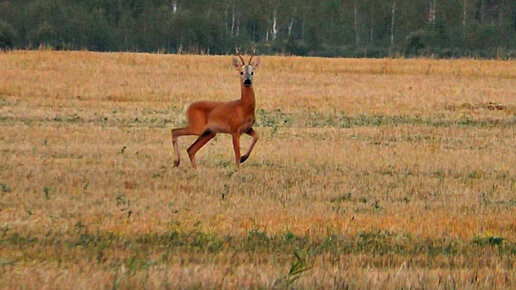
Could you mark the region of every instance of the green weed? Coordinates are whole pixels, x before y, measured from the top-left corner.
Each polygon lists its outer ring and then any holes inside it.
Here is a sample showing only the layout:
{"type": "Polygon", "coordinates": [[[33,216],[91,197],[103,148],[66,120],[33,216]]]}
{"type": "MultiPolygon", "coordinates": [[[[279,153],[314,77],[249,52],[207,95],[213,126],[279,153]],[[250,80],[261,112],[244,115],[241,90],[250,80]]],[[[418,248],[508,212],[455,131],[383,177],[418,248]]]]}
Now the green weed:
{"type": "Polygon", "coordinates": [[[291,263],[290,269],[284,279],[285,289],[286,289],[293,285],[296,281],[300,279],[304,273],[310,270],[314,267],[313,264],[309,264],[307,260],[307,253],[303,251],[296,249],[294,252],[294,257],[291,263]]]}

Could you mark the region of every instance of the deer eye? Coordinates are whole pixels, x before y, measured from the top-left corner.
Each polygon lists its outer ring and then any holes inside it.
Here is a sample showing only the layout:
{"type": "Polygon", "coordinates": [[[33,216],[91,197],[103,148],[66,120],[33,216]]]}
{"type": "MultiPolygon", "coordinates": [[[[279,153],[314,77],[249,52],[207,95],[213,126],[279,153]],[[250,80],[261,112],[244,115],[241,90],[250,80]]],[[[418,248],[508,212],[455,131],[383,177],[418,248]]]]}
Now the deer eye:
{"type": "Polygon", "coordinates": [[[254,72],[251,72],[251,75],[254,75],[254,72]]]}
{"type": "Polygon", "coordinates": [[[241,75],[243,75],[243,72],[240,72],[241,75]]]}

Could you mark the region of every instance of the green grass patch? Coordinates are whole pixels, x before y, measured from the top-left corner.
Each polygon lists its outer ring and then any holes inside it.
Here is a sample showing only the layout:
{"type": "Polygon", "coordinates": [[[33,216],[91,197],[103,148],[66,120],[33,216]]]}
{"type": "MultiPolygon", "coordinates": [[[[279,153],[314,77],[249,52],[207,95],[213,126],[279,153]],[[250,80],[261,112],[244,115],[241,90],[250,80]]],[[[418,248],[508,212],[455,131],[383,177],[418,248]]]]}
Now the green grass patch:
{"type": "MultiPolygon", "coordinates": [[[[431,118],[427,117],[398,115],[383,115],[379,114],[369,115],[348,115],[343,112],[329,113],[312,112],[306,113],[302,112],[286,113],[279,110],[268,111],[263,109],[256,110],[257,126],[272,128],[271,135],[273,136],[279,128],[285,127],[290,128],[341,128],[364,127],[392,126],[411,125],[422,125],[434,127],[469,127],[490,128],[495,127],[506,128],[516,126],[516,117],[511,117],[507,119],[493,119],[489,118],[479,119],[475,119],[464,117],[457,119],[448,119],[440,117],[431,118]]],[[[21,119],[14,117],[0,117],[0,124],[13,124],[18,122],[26,124],[35,122],[41,123],[77,124],[86,123],[90,123],[102,126],[115,127],[143,127],[158,128],[181,127],[186,125],[182,116],[183,113],[173,109],[172,113],[164,113],[157,115],[136,117],[132,118],[122,117],[83,118],[76,114],[39,119],[21,119]]]]}
{"type": "Polygon", "coordinates": [[[348,115],[343,112],[331,113],[332,114],[318,112],[304,113],[284,113],[279,110],[267,111],[259,108],[256,113],[258,125],[264,127],[295,127],[318,128],[326,127],[331,128],[373,127],[378,126],[422,125],[437,127],[510,127],[516,125],[516,118],[512,118],[508,120],[486,119],[477,120],[464,117],[456,120],[452,120],[440,118],[427,118],[416,116],[390,115],[348,115]]]}
{"type": "Polygon", "coordinates": [[[313,255],[327,253],[338,254],[370,254],[378,256],[389,255],[409,256],[420,255],[434,256],[439,255],[452,255],[471,254],[476,251],[475,246],[495,245],[499,247],[499,252],[511,255],[516,254],[516,246],[499,237],[476,237],[473,242],[450,239],[445,237],[430,239],[417,238],[405,233],[380,230],[364,231],[352,236],[332,234],[324,238],[304,236],[298,236],[288,231],[282,234],[274,235],[269,235],[265,232],[257,230],[249,231],[245,236],[220,236],[213,233],[198,231],[186,232],[174,231],[164,234],[148,234],[132,236],[98,232],[90,233],[83,227],[76,226],[73,232],[63,233],[48,233],[43,236],[32,236],[28,234],[12,233],[7,230],[2,233],[0,244],[3,248],[30,249],[60,248],[69,249],[80,248],[94,260],[101,261],[105,252],[116,249],[136,254],[148,255],[155,252],[170,253],[205,253],[238,252],[269,254],[277,254],[290,253],[297,249],[305,250],[313,255]]]}

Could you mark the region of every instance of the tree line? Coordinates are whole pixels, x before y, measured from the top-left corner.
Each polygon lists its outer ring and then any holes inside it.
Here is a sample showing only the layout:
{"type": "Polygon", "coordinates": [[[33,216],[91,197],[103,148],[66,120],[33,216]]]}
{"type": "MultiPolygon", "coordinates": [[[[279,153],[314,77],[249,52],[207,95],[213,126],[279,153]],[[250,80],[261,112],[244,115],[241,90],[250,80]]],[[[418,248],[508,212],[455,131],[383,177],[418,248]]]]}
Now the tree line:
{"type": "Polygon", "coordinates": [[[503,58],[516,58],[516,1],[510,0],[262,0],[74,0],[0,0],[0,49],[31,49],[43,46],[58,50],[133,51],[148,52],[229,54],[238,46],[246,49],[255,46],[261,54],[289,54],[298,55],[358,57],[413,56],[503,58]]]}

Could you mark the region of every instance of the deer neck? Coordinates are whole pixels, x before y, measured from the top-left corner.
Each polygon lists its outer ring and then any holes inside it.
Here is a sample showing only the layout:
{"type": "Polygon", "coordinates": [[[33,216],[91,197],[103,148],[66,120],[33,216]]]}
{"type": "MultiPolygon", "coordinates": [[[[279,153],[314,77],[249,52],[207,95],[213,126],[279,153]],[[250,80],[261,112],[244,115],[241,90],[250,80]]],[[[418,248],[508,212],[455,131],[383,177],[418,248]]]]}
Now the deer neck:
{"type": "Polygon", "coordinates": [[[246,86],[242,85],[241,88],[241,102],[244,107],[248,109],[249,109],[250,112],[254,112],[255,106],[255,98],[254,91],[252,86],[246,86]]]}

